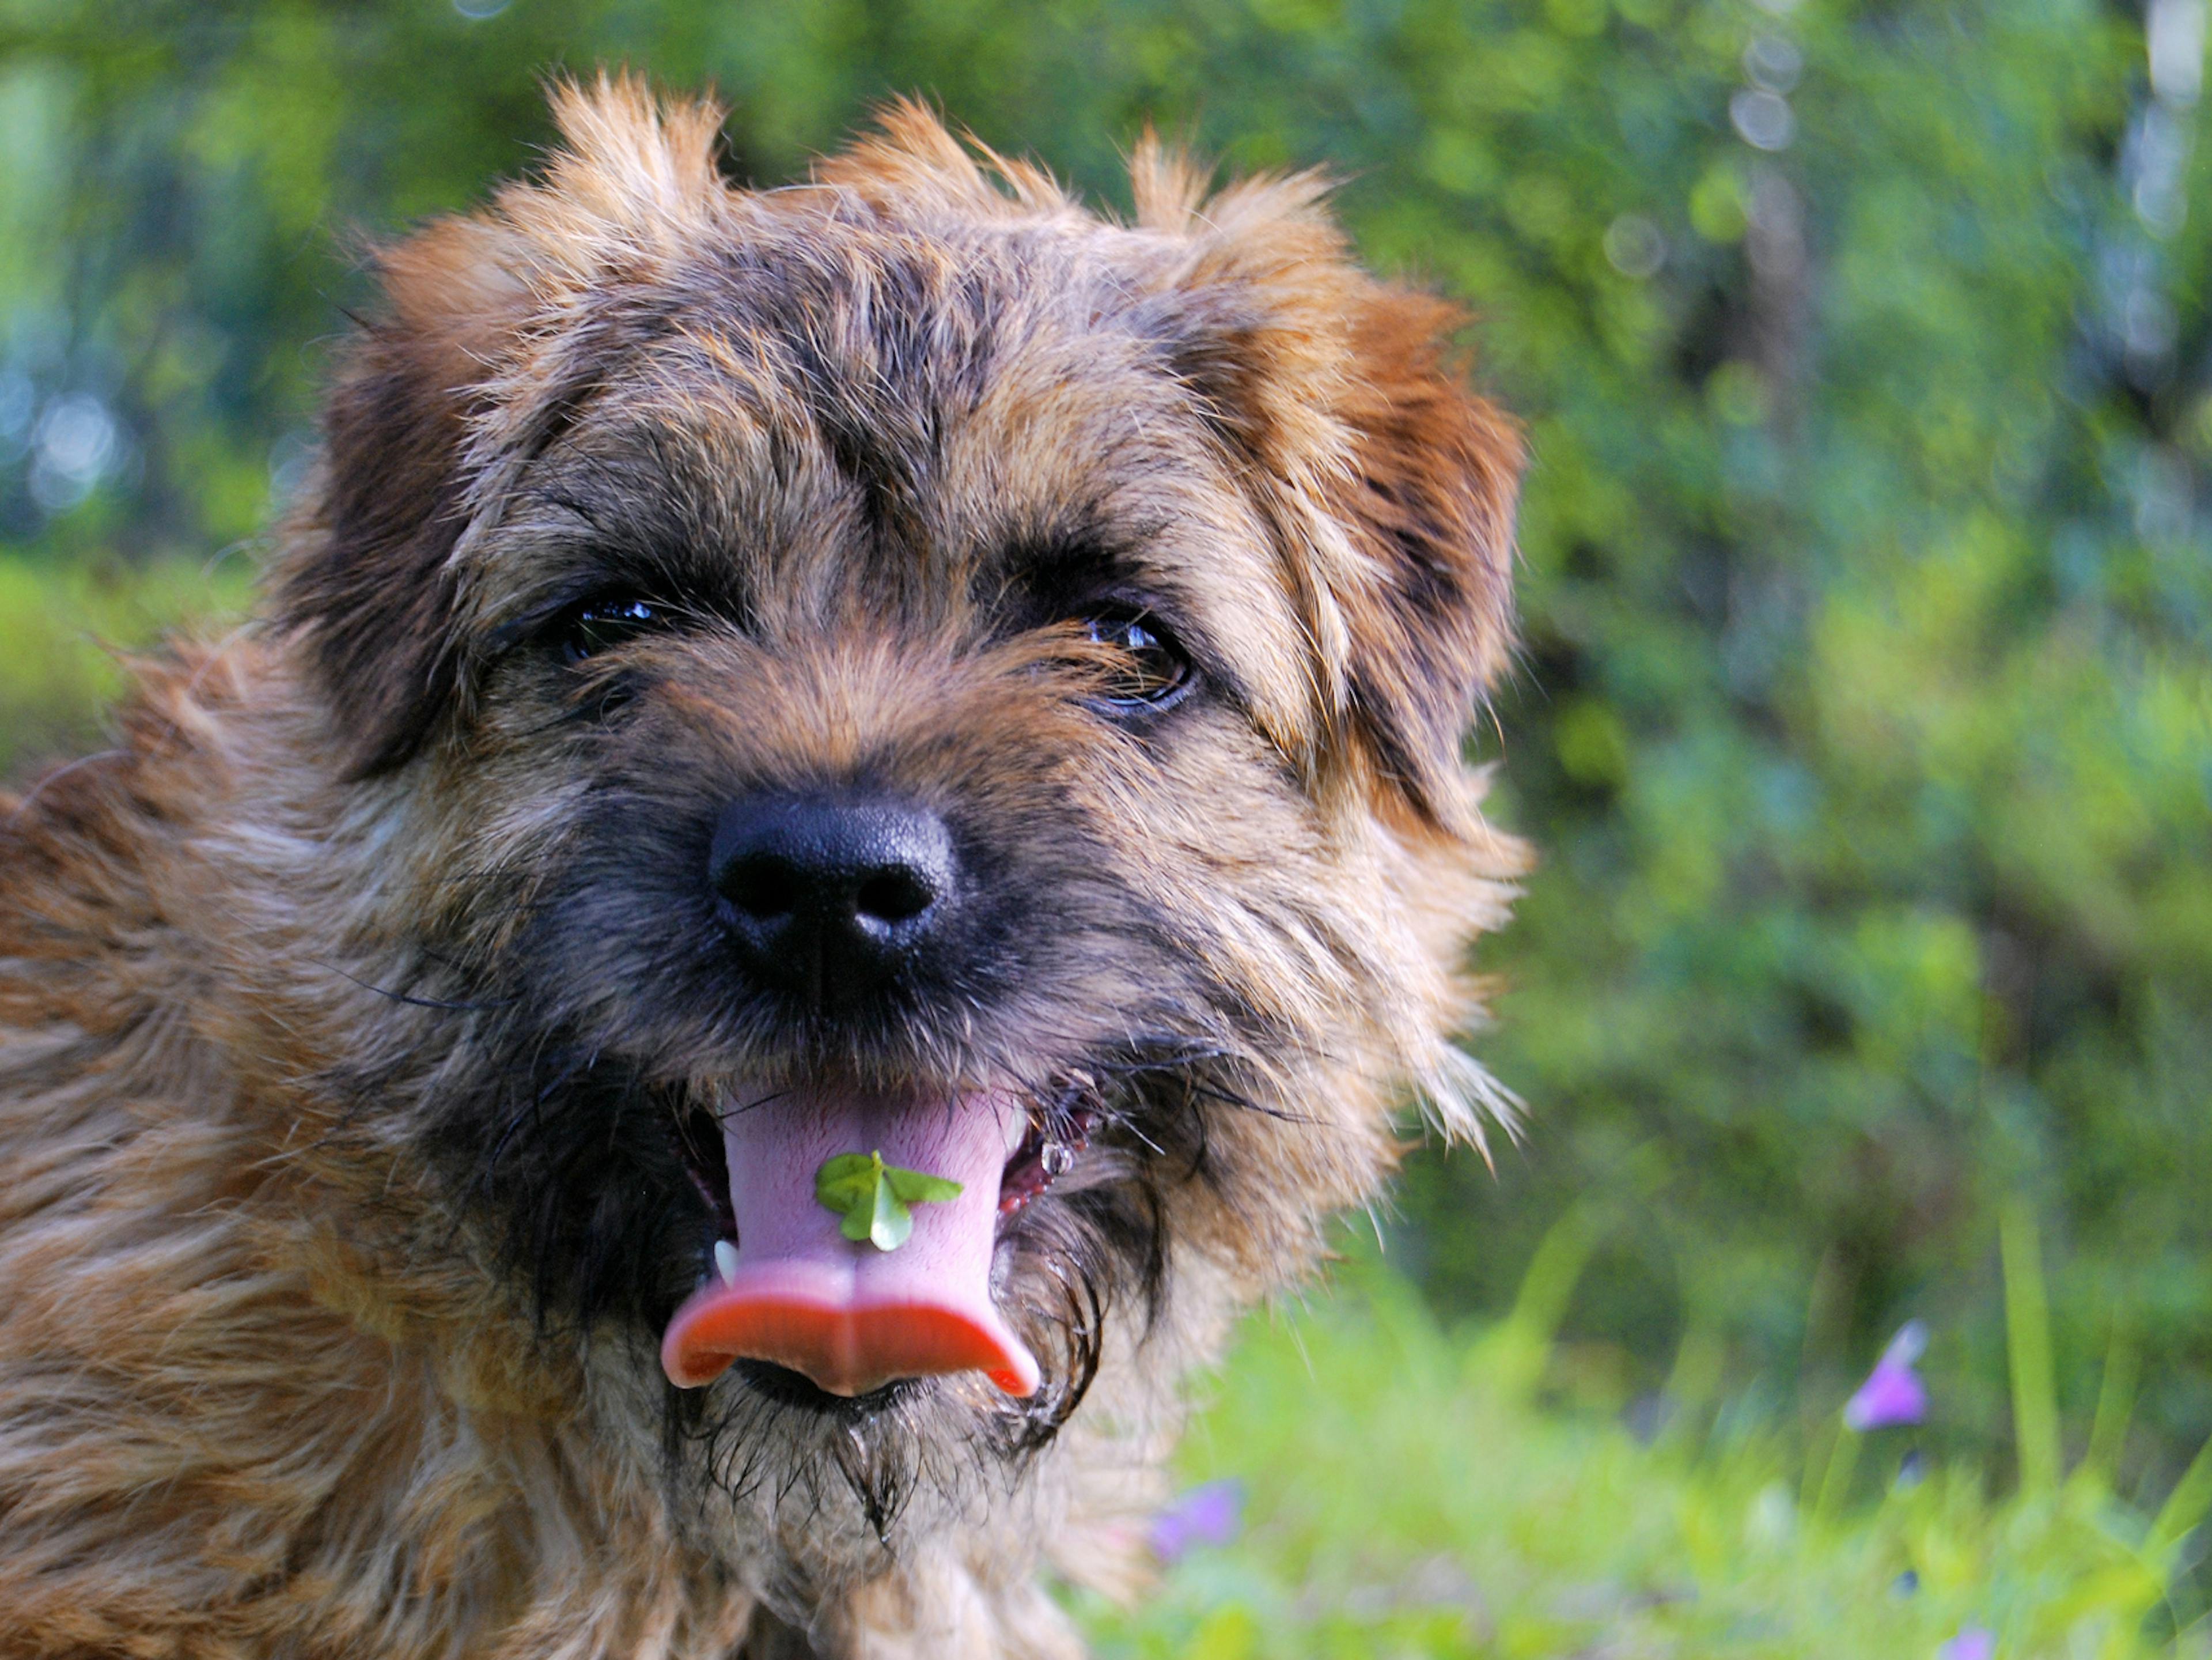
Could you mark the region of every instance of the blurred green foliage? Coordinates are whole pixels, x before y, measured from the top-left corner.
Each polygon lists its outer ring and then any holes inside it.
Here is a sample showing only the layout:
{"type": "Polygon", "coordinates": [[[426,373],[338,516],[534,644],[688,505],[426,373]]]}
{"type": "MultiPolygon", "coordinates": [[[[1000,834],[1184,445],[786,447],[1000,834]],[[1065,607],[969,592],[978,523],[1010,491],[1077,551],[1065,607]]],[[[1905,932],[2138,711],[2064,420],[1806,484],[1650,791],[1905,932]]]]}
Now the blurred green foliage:
{"type": "Polygon", "coordinates": [[[132,565],[107,561],[53,561],[0,552],[0,776],[15,763],[61,756],[96,740],[98,714],[125,688],[131,654],[151,649],[178,626],[200,625],[203,632],[246,609],[252,597],[252,569],[241,559],[199,564],[178,557],[132,565]]]}
{"type": "Polygon", "coordinates": [[[1996,1218],[2023,1204],[2045,1225],[2057,1420],[2077,1451],[2106,1374],[2139,1380],[2118,1480],[2164,1488],[2212,1423],[2212,205],[2201,166],[2203,1],[1841,0],[0,0],[0,736],[17,764],[82,740],[104,679],[48,653],[83,629],[133,631],[112,610],[132,570],[172,609],[236,602],[191,589],[208,557],[258,534],[307,454],[323,344],[368,297],[346,240],[467,203],[548,138],[538,76],[622,61],[729,99],[732,172],[763,182],[794,176],[891,91],[922,90],[994,145],[1036,155],[1108,204],[1123,199],[1118,152],[1148,118],[1242,169],[1322,163],[1342,177],[1341,211],[1372,262],[1467,297],[1480,378],[1527,421],[1534,448],[1524,515],[1524,668],[1485,719],[1480,749],[1503,760],[1498,810],[1544,850],[1516,927],[1481,952],[1510,987],[1485,1055],[1531,1105],[1528,1135],[1493,1179],[1466,1155],[1416,1159],[1391,1244],[1447,1310],[1500,1309],[1563,1214],[1588,1263],[1564,1316],[1563,1348],[1634,1395],[1704,1355],[1741,1396],[1826,1421],[1851,1377],[1907,1315],[1928,1319],[1941,1436],[2001,1457],[2012,1444],[1996,1218]]]}

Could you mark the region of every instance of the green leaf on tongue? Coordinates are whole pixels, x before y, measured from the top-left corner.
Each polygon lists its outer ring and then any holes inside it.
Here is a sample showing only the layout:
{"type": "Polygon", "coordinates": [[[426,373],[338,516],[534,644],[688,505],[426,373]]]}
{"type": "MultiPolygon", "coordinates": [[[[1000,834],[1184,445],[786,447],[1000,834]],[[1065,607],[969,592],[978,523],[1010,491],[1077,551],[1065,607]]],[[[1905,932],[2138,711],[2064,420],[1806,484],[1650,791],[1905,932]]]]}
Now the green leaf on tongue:
{"type": "Polygon", "coordinates": [[[879,1151],[866,1155],[849,1153],[828,1158],[817,1172],[817,1199],[824,1207],[842,1216],[840,1232],[851,1242],[871,1242],[880,1250],[890,1252],[905,1243],[912,1232],[911,1203],[947,1201],[961,1194],[963,1184],[927,1173],[885,1164],[879,1151]]]}

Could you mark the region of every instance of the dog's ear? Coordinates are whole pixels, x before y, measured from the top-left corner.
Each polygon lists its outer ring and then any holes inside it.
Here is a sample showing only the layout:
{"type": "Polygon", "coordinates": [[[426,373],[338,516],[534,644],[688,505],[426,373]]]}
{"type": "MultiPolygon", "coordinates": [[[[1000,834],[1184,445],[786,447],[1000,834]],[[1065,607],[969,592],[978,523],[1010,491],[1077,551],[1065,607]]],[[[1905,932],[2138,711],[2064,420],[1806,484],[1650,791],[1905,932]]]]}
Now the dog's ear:
{"type": "Polygon", "coordinates": [[[482,386],[506,319],[520,303],[487,237],[470,221],[441,223],[379,256],[388,313],[362,325],[325,405],[322,470],[303,525],[295,532],[276,593],[281,622],[301,639],[326,695],[352,775],[383,771],[410,757],[454,695],[460,670],[457,581],[450,559],[468,517],[464,475],[471,418],[487,401],[482,386]]]}
{"type": "Polygon", "coordinates": [[[1463,314],[1439,298],[1372,278],[1357,266],[1321,204],[1325,185],[1312,175],[1249,181],[1204,199],[1204,174],[1149,141],[1139,148],[1135,166],[1139,223],[1180,237],[1189,252],[1163,300],[1170,357],[1235,448],[1255,462],[1288,555],[1304,582],[1328,718],[1359,747],[1380,786],[1427,824],[1449,830],[1466,826],[1468,796],[1460,745],[1478,704],[1501,672],[1512,645],[1513,519],[1524,448],[1510,421],[1466,386],[1449,350],[1463,314]]]}
{"type": "Polygon", "coordinates": [[[354,775],[371,775],[404,763],[464,691],[470,655],[457,547],[471,523],[493,508],[514,462],[542,448],[592,383],[609,343],[589,331],[561,326],[579,295],[594,284],[640,278],[678,251],[725,189],[713,158],[720,112],[707,103],[662,107],[641,81],[602,76],[593,86],[556,85],[551,98],[563,142],[539,181],[507,185],[484,213],[440,221],[373,256],[385,303],[344,353],[325,410],[323,465],[277,572],[279,623],[301,642],[325,693],[354,775]]]}
{"type": "Polygon", "coordinates": [[[1338,590],[1350,643],[1345,688],[1348,712],[1386,779],[1397,785],[1426,818],[1455,824],[1466,799],[1461,745],[1479,706],[1505,666],[1512,644],[1513,526],[1523,449],[1516,432],[1492,405],[1470,393],[1448,365],[1446,343],[1462,319],[1455,308],[1428,295],[1376,287],[1352,323],[1352,376],[1340,387],[1337,412],[1351,437],[1349,464],[1323,484],[1329,513],[1346,530],[1357,556],[1352,575],[1338,590]]]}

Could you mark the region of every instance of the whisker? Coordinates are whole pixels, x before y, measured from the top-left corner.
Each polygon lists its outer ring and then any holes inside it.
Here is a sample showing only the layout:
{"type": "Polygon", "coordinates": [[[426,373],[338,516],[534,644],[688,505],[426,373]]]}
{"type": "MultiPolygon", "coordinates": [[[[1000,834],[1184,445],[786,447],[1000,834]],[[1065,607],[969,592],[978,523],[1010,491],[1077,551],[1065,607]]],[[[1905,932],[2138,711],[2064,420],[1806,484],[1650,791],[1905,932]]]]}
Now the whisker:
{"type": "Polygon", "coordinates": [[[376,985],[336,964],[310,958],[312,964],[345,979],[361,988],[396,1003],[410,1006],[457,1012],[484,1012],[512,1006],[518,1000],[512,998],[487,1002],[471,1002],[420,997],[376,985]]]}

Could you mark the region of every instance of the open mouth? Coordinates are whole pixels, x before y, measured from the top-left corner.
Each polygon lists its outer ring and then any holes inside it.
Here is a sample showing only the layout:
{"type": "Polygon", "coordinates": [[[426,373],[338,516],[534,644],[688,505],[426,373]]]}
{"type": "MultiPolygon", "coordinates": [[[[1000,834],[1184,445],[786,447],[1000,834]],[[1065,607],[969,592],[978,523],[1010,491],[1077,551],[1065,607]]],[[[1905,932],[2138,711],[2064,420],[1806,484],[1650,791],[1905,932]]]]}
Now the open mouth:
{"type": "Polygon", "coordinates": [[[860,1399],[907,1379],[976,1371],[1013,1396],[1034,1393],[1041,1377],[1038,1362],[996,1309],[989,1282],[999,1226],[1072,1169],[1097,1121],[1077,1087],[1048,1110],[1034,1109],[1001,1091],[922,1098],[804,1086],[696,1115],[679,1137],[687,1168],[720,1225],[704,1280],[671,1318],[661,1345],[664,1370],[679,1388],[702,1388],[738,1361],[765,1391],[860,1399]]]}

